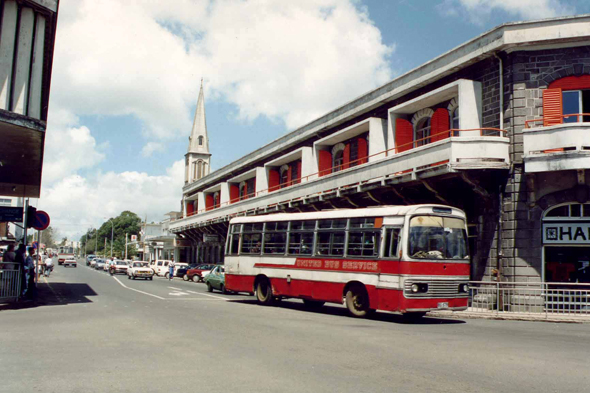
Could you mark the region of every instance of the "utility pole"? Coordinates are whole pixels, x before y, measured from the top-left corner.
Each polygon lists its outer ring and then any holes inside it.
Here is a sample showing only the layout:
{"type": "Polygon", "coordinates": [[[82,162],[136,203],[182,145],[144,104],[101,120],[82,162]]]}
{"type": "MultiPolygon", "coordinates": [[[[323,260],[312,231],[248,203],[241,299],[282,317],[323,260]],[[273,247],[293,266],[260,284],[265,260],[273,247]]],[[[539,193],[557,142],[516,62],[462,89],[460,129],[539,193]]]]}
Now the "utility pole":
{"type": "Polygon", "coordinates": [[[98,234],[96,230],[95,232],[95,248],[94,252],[95,256],[97,252],[97,242],[98,234]]]}
{"type": "Polygon", "coordinates": [[[106,258],[106,251],[107,241],[107,237],[105,237],[104,242],[103,257],[106,258]]]}
{"type": "Polygon", "coordinates": [[[128,233],[125,233],[125,261],[127,258],[128,254],[127,250],[128,242],[128,233]]]}
{"type": "Polygon", "coordinates": [[[111,237],[111,259],[113,256],[113,239],[114,225],[111,219],[112,228],[111,237]]]}

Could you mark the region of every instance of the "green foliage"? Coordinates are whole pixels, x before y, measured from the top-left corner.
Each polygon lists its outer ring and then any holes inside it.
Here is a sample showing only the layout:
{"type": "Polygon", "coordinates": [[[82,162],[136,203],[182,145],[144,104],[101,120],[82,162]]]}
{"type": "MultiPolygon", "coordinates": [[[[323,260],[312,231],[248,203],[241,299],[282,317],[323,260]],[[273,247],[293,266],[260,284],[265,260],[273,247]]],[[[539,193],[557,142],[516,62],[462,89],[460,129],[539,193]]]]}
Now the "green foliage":
{"type": "MultiPolygon", "coordinates": [[[[131,235],[138,235],[141,229],[142,222],[140,217],[136,214],[130,211],[124,211],[119,216],[110,219],[105,222],[97,229],[90,230],[80,238],[81,244],[81,250],[85,250],[85,254],[97,254],[110,256],[111,250],[111,232],[113,240],[113,256],[124,257],[125,253],[125,233],[130,240],[131,235]],[[105,238],[107,241],[105,250],[105,238]]],[[[128,246],[128,257],[135,256],[135,247],[128,246]]]]}

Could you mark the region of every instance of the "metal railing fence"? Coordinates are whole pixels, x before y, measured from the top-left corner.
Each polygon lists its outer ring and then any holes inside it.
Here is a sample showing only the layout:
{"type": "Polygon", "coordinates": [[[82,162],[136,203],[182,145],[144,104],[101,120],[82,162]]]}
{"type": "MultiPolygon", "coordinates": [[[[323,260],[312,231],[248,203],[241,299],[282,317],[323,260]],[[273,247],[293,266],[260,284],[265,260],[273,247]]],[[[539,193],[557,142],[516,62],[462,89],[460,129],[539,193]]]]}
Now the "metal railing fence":
{"type": "Polygon", "coordinates": [[[21,286],[21,275],[20,264],[9,262],[0,262],[0,301],[14,301],[19,299],[21,286]]]}
{"type": "Polygon", "coordinates": [[[523,313],[563,315],[590,316],[590,284],[578,283],[553,283],[531,282],[493,282],[471,281],[470,286],[469,312],[494,313],[523,313]]]}

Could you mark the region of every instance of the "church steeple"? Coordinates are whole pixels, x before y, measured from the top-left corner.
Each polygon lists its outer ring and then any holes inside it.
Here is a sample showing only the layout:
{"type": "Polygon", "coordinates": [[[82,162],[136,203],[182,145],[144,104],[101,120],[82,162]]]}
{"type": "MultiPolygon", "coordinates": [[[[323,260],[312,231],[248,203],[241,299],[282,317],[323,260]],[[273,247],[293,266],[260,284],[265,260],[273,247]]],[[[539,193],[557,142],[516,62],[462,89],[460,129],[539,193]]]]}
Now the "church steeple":
{"type": "Polygon", "coordinates": [[[209,154],[209,147],[206,122],[204,98],[203,85],[203,80],[201,77],[201,84],[194,119],[191,135],[189,138],[189,146],[188,153],[202,153],[209,154]]]}
{"type": "Polygon", "coordinates": [[[185,156],[185,183],[193,182],[202,178],[210,173],[210,160],[209,143],[206,124],[205,109],[203,87],[203,80],[201,77],[201,83],[193,125],[189,142],[188,152],[185,156]]]}

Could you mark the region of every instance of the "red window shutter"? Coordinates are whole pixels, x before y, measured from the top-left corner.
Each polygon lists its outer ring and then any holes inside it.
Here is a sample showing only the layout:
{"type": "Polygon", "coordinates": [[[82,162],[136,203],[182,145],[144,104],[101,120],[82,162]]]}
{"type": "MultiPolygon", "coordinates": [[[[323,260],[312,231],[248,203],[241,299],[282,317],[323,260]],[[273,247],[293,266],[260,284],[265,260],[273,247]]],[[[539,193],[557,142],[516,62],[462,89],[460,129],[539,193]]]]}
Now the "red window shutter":
{"type": "Polygon", "coordinates": [[[449,113],[447,109],[443,108],[438,108],[434,113],[431,119],[431,142],[434,142],[448,138],[449,134],[448,130],[450,129],[449,120],[449,113]]]}
{"type": "Polygon", "coordinates": [[[397,153],[409,150],[413,147],[413,126],[411,122],[407,120],[400,118],[396,118],[395,141],[397,153]]]}
{"type": "Polygon", "coordinates": [[[186,208],[186,212],[188,217],[189,216],[193,215],[194,211],[194,206],[193,201],[187,201],[186,208]]]}
{"type": "Polygon", "coordinates": [[[233,203],[239,200],[239,185],[235,184],[230,184],[230,203],[233,203]]]}
{"type": "Polygon", "coordinates": [[[206,194],[205,201],[206,209],[207,211],[213,209],[214,205],[214,199],[212,194],[206,194]]]}
{"type": "Polygon", "coordinates": [[[292,164],[289,164],[288,168],[287,179],[287,186],[289,186],[293,184],[292,181],[292,164]]]}
{"type": "Polygon", "coordinates": [[[559,88],[562,90],[577,90],[590,89],[590,75],[582,75],[580,76],[570,76],[559,79],[549,84],[548,89],[555,89],[559,88]]]}
{"type": "Polygon", "coordinates": [[[269,191],[274,191],[280,188],[280,175],[279,171],[274,169],[270,169],[269,172],[268,185],[269,183],[269,191]]]}
{"type": "Polygon", "coordinates": [[[302,174],[301,170],[302,168],[302,163],[303,162],[299,161],[297,163],[297,177],[298,178],[294,179],[295,183],[299,183],[301,182],[302,174]]]}
{"type": "Polygon", "coordinates": [[[342,169],[346,169],[350,167],[350,142],[346,144],[343,153],[343,164],[342,169]]]}
{"type": "Polygon", "coordinates": [[[563,123],[562,98],[562,92],[561,88],[557,88],[553,89],[547,89],[543,91],[543,126],[549,126],[563,123]]]}
{"type": "Polygon", "coordinates": [[[323,176],[331,173],[332,161],[332,155],[330,151],[319,150],[319,176],[323,176]]]}
{"type": "Polygon", "coordinates": [[[359,164],[363,164],[367,162],[368,162],[368,146],[367,139],[364,137],[359,137],[357,142],[358,144],[358,152],[359,164]]]}

